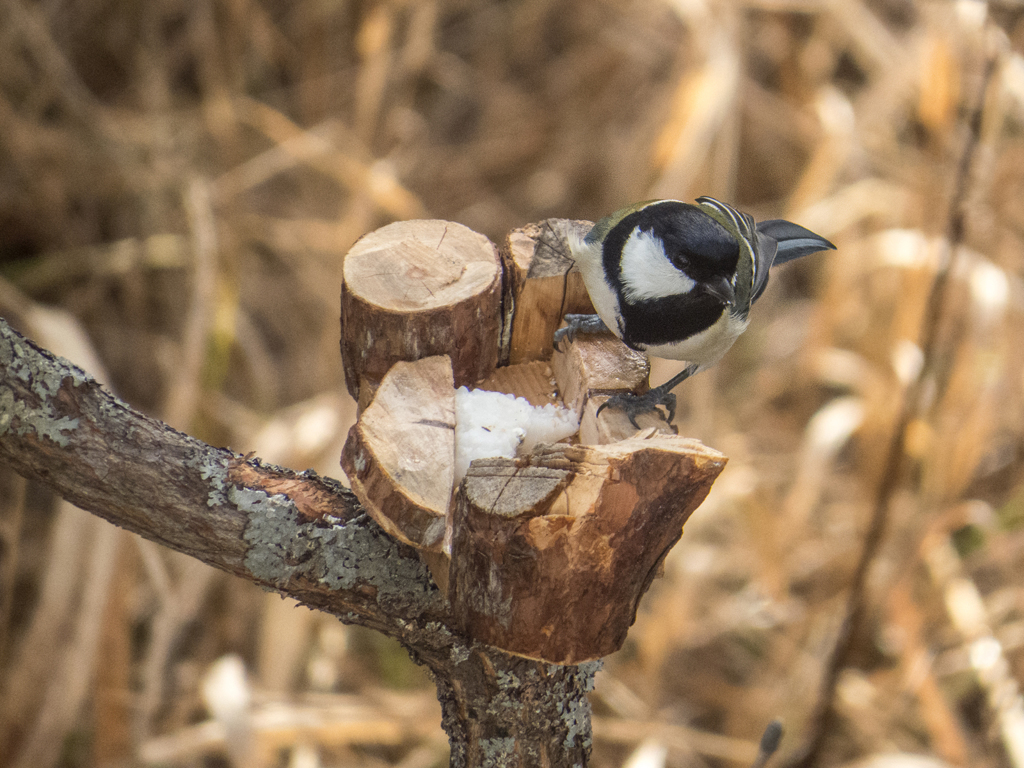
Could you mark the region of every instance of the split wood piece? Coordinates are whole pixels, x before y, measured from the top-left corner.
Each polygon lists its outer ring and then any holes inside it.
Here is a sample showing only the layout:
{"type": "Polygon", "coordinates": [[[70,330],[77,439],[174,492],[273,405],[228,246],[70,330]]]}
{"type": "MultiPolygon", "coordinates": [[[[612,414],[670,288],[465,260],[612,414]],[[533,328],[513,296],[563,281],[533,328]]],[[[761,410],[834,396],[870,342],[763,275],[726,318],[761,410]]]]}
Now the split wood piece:
{"type": "Polygon", "coordinates": [[[373,400],[350,431],[342,455],[342,466],[359,501],[382,528],[397,539],[420,549],[440,551],[444,543],[447,515],[453,487],[455,459],[455,401],[452,366],[448,356],[434,356],[410,363],[397,362],[382,380],[373,400]]]}
{"type": "Polygon", "coordinates": [[[658,572],[667,553],[680,537],[684,523],[705,497],[727,461],[723,455],[694,440],[647,430],[625,441],[605,446],[546,445],[524,458],[476,460],[457,495],[453,518],[449,595],[458,624],[468,637],[516,654],[560,664],[573,664],[604,656],[620,648],[635,618],[638,602],[658,572]]]}
{"type": "Polygon", "coordinates": [[[593,307],[580,273],[572,269],[573,262],[569,255],[568,232],[574,229],[582,238],[593,226],[590,222],[561,219],[550,219],[513,230],[506,237],[500,252],[507,277],[506,281],[500,361],[503,365],[550,359],[553,351],[553,335],[566,313],[594,313],[593,307]]]}
{"type": "MultiPolygon", "coordinates": [[[[623,411],[606,408],[597,416],[597,408],[615,394],[641,393],[647,390],[650,365],[645,355],[629,348],[610,333],[578,334],[572,341],[564,340],[552,360],[552,370],[565,407],[575,410],[580,418],[579,442],[586,445],[607,444],[628,438],[637,432],[623,411]]],[[[651,428],[672,432],[672,428],[657,412],[639,414],[636,419],[642,429],[651,428]]]]}
{"type": "Polygon", "coordinates": [[[564,339],[552,360],[552,369],[565,407],[573,409],[579,414],[592,394],[612,394],[629,391],[639,392],[646,391],[650,367],[646,356],[631,349],[609,332],[595,333],[578,333],[573,340],[564,339]]]}
{"type": "Polygon", "coordinates": [[[510,394],[526,399],[531,405],[540,406],[551,404],[561,405],[552,370],[549,362],[535,361],[528,363],[499,367],[486,379],[478,384],[479,389],[510,394]]]}
{"type": "Polygon", "coordinates": [[[434,355],[450,355],[456,386],[473,384],[489,375],[496,367],[501,326],[501,266],[496,247],[485,237],[457,223],[435,220],[417,220],[392,223],[361,238],[345,256],[341,299],[342,353],[347,389],[363,407],[370,399],[364,388],[374,389],[395,362],[415,360],[434,355]]]}

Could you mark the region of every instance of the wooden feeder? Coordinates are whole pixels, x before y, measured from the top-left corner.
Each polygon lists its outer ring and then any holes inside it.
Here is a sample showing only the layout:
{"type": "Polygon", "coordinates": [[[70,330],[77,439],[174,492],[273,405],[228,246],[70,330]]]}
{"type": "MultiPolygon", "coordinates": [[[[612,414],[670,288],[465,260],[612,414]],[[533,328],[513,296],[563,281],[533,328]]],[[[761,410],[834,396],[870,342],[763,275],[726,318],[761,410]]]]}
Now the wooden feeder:
{"type": "Polygon", "coordinates": [[[592,312],[578,274],[570,271],[566,236],[571,227],[586,232],[585,222],[550,220],[511,232],[500,249],[461,225],[437,221],[413,221],[390,225],[360,240],[345,259],[341,342],[349,388],[360,401],[361,413],[346,442],[341,461],[359,501],[387,532],[418,549],[450,601],[454,623],[470,638],[521,655],[564,665],[601,657],[619,649],[635,617],[638,604],[690,515],[704,499],[726,462],[725,457],[696,441],[678,436],[655,414],[641,415],[639,433],[619,410],[595,411],[610,395],[647,388],[648,362],[610,335],[581,335],[554,352],[551,339],[565,311],[592,312]],[[455,387],[465,384],[521,396],[537,405],[558,401],[580,415],[580,432],[570,443],[542,444],[525,456],[475,459],[462,483],[455,487],[455,387]]]}

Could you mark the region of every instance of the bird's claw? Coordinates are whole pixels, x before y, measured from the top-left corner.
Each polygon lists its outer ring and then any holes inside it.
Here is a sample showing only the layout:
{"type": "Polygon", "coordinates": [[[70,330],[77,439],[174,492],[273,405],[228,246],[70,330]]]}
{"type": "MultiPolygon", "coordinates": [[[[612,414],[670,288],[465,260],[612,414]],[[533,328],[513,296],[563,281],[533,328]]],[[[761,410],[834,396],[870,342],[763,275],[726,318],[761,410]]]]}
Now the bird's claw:
{"type": "Polygon", "coordinates": [[[599,333],[609,330],[597,314],[566,314],[564,318],[567,325],[556,330],[554,334],[554,349],[561,351],[560,346],[563,339],[567,339],[570,343],[574,341],[577,333],[599,333]]]}
{"type": "Polygon", "coordinates": [[[556,330],[554,334],[554,348],[560,351],[560,345],[563,339],[567,339],[570,343],[574,341],[575,337],[575,329],[571,326],[566,326],[556,330]]]}
{"type": "Polygon", "coordinates": [[[672,424],[675,415],[676,405],[676,397],[674,393],[661,387],[657,387],[641,395],[630,393],[615,394],[599,406],[595,415],[600,415],[601,411],[607,407],[621,409],[625,414],[634,428],[640,429],[635,416],[644,413],[655,412],[661,415],[666,415],[666,422],[672,424]],[[659,410],[659,406],[664,407],[666,414],[659,410]]]}

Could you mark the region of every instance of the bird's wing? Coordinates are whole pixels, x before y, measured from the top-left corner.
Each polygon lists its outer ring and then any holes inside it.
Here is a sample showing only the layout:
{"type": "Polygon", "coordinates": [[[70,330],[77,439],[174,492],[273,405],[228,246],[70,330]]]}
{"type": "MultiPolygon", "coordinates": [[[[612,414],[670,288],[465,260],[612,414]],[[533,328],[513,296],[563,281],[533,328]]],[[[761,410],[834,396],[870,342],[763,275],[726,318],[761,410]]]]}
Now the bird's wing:
{"type": "Polygon", "coordinates": [[[757,264],[751,298],[751,305],[760,297],[767,285],[770,269],[774,264],[779,262],[780,253],[779,245],[773,238],[762,233],[759,228],[756,234],[757,247],[754,251],[757,255],[757,264]]]}
{"type": "Polygon", "coordinates": [[[739,256],[735,284],[736,303],[732,313],[745,317],[749,312],[751,303],[764,288],[774,252],[770,254],[771,258],[766,262],[761,250],[765,239],[758,236],[753,217],[713,198],[705,196],[695,199],[699,207],[728,231],[739,243],[739,256]]]}

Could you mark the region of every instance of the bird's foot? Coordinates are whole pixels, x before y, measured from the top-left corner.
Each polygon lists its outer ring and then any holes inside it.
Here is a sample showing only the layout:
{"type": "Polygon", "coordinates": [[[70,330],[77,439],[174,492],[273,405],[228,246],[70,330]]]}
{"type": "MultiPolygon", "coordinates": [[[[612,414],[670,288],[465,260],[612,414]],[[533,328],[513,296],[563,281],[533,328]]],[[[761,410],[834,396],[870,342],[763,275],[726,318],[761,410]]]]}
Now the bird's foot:
{"type": "Polygon", "coordinates": [[[662,405],[667,413],[667,422],[671,425],[674,419],[676,406],[676,398],[672,390],[682,382],[700,370],[700,365],[692,363],[671,379],[641,395],[630,393],[625,393],[612,396],[597,409],[597,416],[606,407],[621,408],[626,414],[630,422],[635,428],[640,429],[636,419],[639,414],[653,411],[661,413],[657,408],[662,405]]]}
{"type": "Polygon", "coordinates": [[[674,419],[676,406],[676,397],[669,387],[660,386],[652,389],[641,395],[630,393],[617,394],[612,396],[598,407],[596,415],[599,415],[604,408],[609,407],[622,410],[626,415],[634,428],[641,429],[636,420],[637,416],[644,413],[655,412],[666,417],[666,421],[671,425],[674,419]],[[663,414],[659,407],[663,407],[666,413],[663,414]]]}
{"type": "Polygon", "coordinates": [[[564,318],[567,326],[554,331],[554,349],[560,349],[560,345],[563,339],[567,339],[572,343],[577,333],[598,333],[608,331],[607,327],[597,314],[566,314],[564,318]]]}

